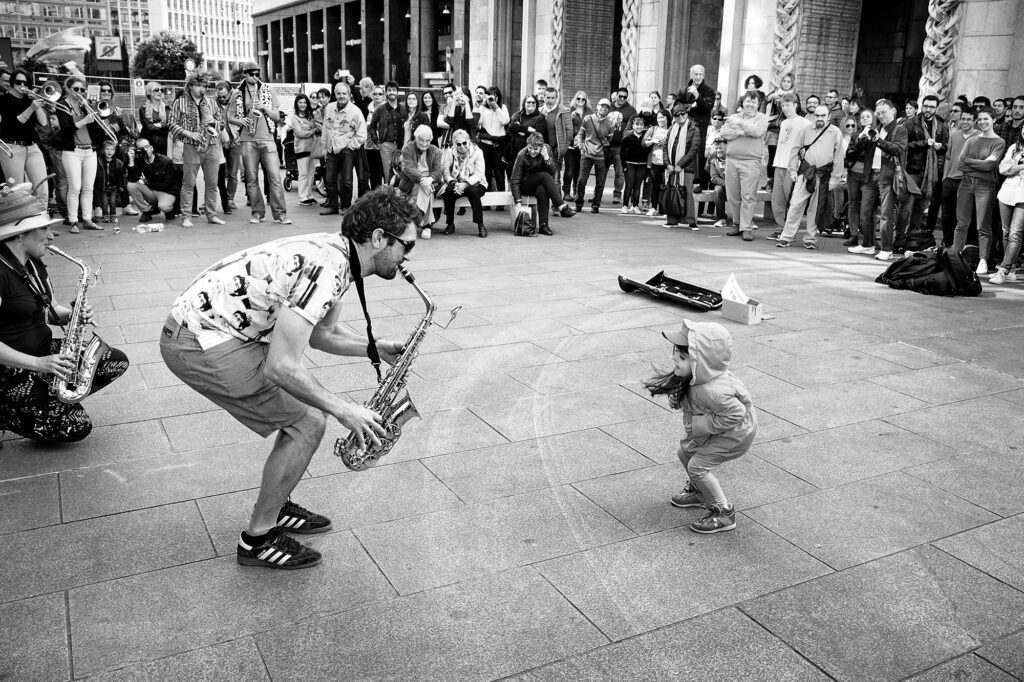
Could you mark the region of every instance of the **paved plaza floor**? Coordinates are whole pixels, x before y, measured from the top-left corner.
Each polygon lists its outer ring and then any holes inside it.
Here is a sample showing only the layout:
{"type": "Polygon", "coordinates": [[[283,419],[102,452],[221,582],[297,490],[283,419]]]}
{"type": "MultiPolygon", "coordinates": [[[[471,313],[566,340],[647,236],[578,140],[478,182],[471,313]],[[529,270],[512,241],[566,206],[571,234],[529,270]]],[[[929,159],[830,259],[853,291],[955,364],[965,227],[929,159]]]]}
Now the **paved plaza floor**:
{"type": "MultiPolygon", "coordinates": [[[[237,534],[249,517],[268,444],[176,379],[161,362],[156,341],[173,298],[201,268],[243,247],[286,235],[336,229],[336,222],[294,205],[295,226],[249,225],[244,210],[223,227],[170,225],[161,233],[105,233],[59,234],[57,245],[103,269],[90,295],[102,337],[127,353],[133,365],[122,379],[84,403],[96,427],[87,441],[49,448],[7,435],[0,454],[0,679],[9,680],[674,680],[1024,680],[1024,284],[988,287],[978,299],[946,299],[887,289],[873,281],[885,264],[846,252],[834,238],[815,251],[775,249],[765,223],[749,245],[714,228],[666,230],[658,220],[609,212],[551,221],[555,237],[513,238],[506,213],[486,213],[492,236],[480,240],[467,220],[456,235],[419,243],[408,266],[437,301],[439,322],[453,305],[464,307],[449,329],[432,329],[413,368],[410,391],[423,419],[410,422],[396,449],[369,472],[349,473],[331,451],[343,428],[333,423],[293,498],[333,519],[333,532],[307,540],[326,557],[315,569],[285,572],[241,567],[234,558],[237,534]],[[642,380],[670,362],[670,348],[658,332],[688,318],[722,321],[721,317],[618,290],[617,274],[645,279],[664,269],[674,277],[719,290],[731,272],[771,317],[755,326],[724,322],[735,338],[733,368],[752,393],[761,421],[756,443],[748,455],[721,468],[720,480],[739,512],[735,531],[705,537],[687,530],[700,511],[672,508],[668,500],[686,481],[676,454],[682,418],[642,390],[642,380]]],[[[372,280],[366,291],[377,332],[404,338],[419,320],[423,306],[409,284],[372,280]]],[[[376,385],[367,360],[306,353],[310,372],[330,390],[364,401],[376,385]]],[[[49,258],[60,296],[71,298],[76,272],[49,258]]],[[[352,290],[342,315],[360,330],[363,313],[352,290]]]]}

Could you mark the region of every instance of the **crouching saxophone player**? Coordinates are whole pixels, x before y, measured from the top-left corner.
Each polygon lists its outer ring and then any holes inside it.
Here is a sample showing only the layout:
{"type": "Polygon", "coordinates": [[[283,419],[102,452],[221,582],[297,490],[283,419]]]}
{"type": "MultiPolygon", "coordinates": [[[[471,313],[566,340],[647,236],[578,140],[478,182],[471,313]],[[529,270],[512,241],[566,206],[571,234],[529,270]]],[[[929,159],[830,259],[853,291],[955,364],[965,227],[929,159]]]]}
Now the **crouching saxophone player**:
{"type": "MultiPolygon", "coordinates": [[[[61,220],[49,218],[44,205],[26,191],[16,190],[0,194],[0,431],[8,430],[24,437],[47,442],[72,442],[84,439],[92,431],[92,424],[81,404],[64,402],[50,392],[54,379],[70,380],[77,362],[71,355],[61,353],[62,339],[54,339],[49,324],[67,324],[72,315],[72,308],[54,303],[54,291],[43,260],[53,236],[50,225],[61,220]]],[[[127,371],[128,361],[123,352],[102,345],[98,355],[90,393],[97,391],[127,371]]],[[[88,324],[93,318],[92,308],[86,304],[81,309],[81,324],[88,324]]]]}

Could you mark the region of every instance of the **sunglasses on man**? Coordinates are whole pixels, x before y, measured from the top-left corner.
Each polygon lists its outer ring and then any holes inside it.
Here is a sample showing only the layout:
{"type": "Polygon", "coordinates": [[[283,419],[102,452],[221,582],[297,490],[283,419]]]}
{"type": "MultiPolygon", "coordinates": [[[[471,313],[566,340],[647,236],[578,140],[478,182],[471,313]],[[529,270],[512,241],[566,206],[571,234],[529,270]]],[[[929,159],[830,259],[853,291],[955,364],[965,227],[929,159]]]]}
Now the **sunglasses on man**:
{"type": "Polygon", "coordinates": [[[416,242],[414,241],[411,242],[403,239],[389,232],[382,230],[384,234],[390,237],[404,248],[404,253],[407,255],[412,251],[415,246],[416,242]]]}

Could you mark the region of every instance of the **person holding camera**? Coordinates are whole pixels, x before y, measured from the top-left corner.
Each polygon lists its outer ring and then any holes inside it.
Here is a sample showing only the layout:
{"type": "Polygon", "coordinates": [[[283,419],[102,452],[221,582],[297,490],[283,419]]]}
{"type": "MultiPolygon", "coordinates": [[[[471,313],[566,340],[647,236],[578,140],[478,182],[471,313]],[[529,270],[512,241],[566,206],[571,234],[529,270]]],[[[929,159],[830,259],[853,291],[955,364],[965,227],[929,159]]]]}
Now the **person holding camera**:
{"type": "Polygon", "coordinates": [[[862,109],[858,115],[858,129],[851,140],[845,158],[849,196],[848,222],[852,241],[860,240],[860,245],[853,243],[847,246],[850,253],[869,255],[875,255],[875,225],[874,216],[878,198],[876,177],[872,167],[877,136],[874,112],[870,109],[862,109]]]}
{"type": "Polygon", "coordinates": [[[176,168],[169,157],[156,152],[151,142],[145,138],[140,137],[133,148],[129,148],[127,169],[128,191],[134,202],[142,211],[138,222],[145,223],[151,221],[153,212],[162,211],[168,220],[175,217],[175,203],[181,188],[181,180],[176,168]]]}
{"type": "Polygon", "coordinates": [[[446,148],[452,146],[452,136],[456,130],[466,130],[472,139],[475,135],[477,127],[478,115],[471,104],[468,90],[450,85],[446,85],[444,89],[444,101],[437,122],[438,129],[442,131],[440,143],[440,148],[446,148]]]}
{"type": "Polygon", "coordinates": [[[505,167],[503,156],[507,140],[506,127],[510,122],[510,115],[502,100],[501,91],[495,86],[486,91],[479,113],[478,130],[478,139],[484,158],[486,173],[486,187],[505,192],[505,167]]]}

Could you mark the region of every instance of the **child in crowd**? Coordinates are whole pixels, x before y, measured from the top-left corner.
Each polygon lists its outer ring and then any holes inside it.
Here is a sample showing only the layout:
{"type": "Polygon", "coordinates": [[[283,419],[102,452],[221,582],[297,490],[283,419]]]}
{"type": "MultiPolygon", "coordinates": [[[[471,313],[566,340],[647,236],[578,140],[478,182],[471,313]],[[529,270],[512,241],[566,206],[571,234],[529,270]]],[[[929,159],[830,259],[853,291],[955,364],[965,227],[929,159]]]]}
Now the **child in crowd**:
{"type": "Polygon", "coordinates": [[[684,320],[680,329],[663,332],[663,336],[673,344],[674,371],[653,377],[645,385],[652,395],[668,395],[670,408],[682,410],[686,431],[677,454],[687,470],[689,481],[682,491],[670,500],[675,507],[704,507],[707,511],[705,516],[689,525],[691,530],[700,533],[715,533],[735,529],[735,509],[728,501],[712,470],[723,463],[741,457],[751,446],[757,430],[757,417],[746,386],[728,370],[733,340],[728,332],[721,324],[684,320]]]}
{"type": "Polygon", "coordinates": [[[632,121],[632,129],[622,137],[621,156],[622,160],[625,164],[625,184],[622,196],[622,214],[640,214],[640,207],[641,188],[647,172],[648,149],[641,144],[646,132],[644,121],[640,116],[635,116],[632,121]]]}
{"type": "Polygon", "coordinates": [[[725,156],[725,146],[723,141],[714,145],[713,153],[708,162],[708,166],[711,190],[714,194],[715,214],[718,220],[713,227],[724,228],[728,226],[726,210],[726,192],[725,169],[726,165],[725,156]]]}
{"type": "Polygon", "coordinates": [[[97,170],[94,185],[94,193],[102,214],[101,222],[114,224],[114,232],[118,232],[117,206],[121,192],[125,182],[124,163],[119,159],[115,157],[116,143],[108,139],[103,142],[100,156],[97,162],[97,170]]]}

